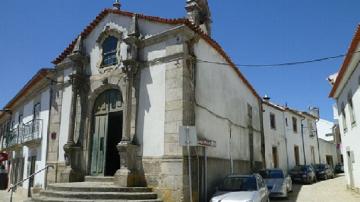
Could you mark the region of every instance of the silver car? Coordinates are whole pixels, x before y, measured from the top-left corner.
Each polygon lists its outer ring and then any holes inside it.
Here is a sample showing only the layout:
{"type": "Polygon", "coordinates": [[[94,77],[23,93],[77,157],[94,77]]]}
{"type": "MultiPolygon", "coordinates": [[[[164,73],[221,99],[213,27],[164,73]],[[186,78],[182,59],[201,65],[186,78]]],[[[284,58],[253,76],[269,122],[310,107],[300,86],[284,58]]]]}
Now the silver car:
{"type": "Polygon", "coordinates": [[[269,196],[268,190],[264,181],[259,174],[253,174],[251,175],[231,175],[225,178],[221,186],[217,188],[217,192],[211,200],[210,202],[269,202],[269,196]]]}
{"type": "Polygon", "coordinates": [[[288,196],[288,192],[292,192],[292,181],[290,176],[285,176],[283,170],[279,169],[264,169],[266,170],[261,170],[259,173],[263,178],[264,179],[268,189],[270,193],[270,197],[282,197],[287,198],[288,196]]]}

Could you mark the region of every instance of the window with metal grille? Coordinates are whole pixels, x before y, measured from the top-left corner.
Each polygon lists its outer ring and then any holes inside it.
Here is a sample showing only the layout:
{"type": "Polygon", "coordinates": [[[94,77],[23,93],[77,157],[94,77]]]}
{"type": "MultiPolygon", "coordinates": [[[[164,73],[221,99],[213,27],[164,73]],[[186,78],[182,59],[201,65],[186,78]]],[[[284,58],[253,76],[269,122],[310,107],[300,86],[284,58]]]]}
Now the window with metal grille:
{"type": "Polygon", "coordinates": [[[117,38],[113,36],[108,36],[104,41],[102,45],[102,51],[103,49],[102,58],[103,56],[102,66],[108,66],[117,64],[117,56],[116,58],[118,40],[117,38]]]}

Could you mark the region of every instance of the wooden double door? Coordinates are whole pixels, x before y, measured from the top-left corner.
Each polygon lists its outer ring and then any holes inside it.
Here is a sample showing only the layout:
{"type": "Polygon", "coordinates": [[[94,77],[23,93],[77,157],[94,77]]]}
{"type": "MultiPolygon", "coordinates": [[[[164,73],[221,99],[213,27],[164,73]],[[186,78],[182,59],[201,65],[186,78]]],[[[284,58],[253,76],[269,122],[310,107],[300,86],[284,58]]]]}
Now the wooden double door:
{"type": "Polygon", "coordinates": [[[116,146],[120,142],[122,137],[123,123],[123,108],[122,99],[120,91],[116,90],[108,90],[103,93],[97,98],[94,106],[93,115],[93,125],[91,157],[91,176],[113,176],[120,167],[120,157],[116,146]]]}

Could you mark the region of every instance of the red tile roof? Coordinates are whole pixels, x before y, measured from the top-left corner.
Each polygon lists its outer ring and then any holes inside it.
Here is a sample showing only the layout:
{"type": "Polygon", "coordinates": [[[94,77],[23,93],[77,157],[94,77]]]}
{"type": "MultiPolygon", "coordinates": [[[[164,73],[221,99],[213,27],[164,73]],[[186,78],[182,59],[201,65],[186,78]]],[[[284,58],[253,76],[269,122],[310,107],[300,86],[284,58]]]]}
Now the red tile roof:
{"type": "Polygon", "coordinates": [[[329,97],[333,97],[334,98],[336,92],[343,78],[345,73],[347,70],[355,51],[356,51],[358,45],[360,41],[360,23],[357,28],[356,32],[352,40],[351,44],[349,48],[346,56],[337,77],[332,89],[329,95],[329,97]]]}
{"type": "MultiPolygon", "coordinates": [[[[236,65],[232,61],[230,57],[226,53],[220,45],[213,39],[204,32],[202,30],[200,27],[196,26],[188,20],[184,18],[173,19],[169,19],[158,17],[152,16],[148,16],[141,14],[137,14],[120,10],[112,9],[105,9],[84,29],[81,33],[82,38],[86,38],[91,32],[100,22],[103,19],[109,14],[116,14],[124,16],[133,17],[131,16],[137,15],[141,19],[147,20],[149,21],[168,24],[175,25],[179,25],[184,24],[198,34],[203,39],[215,49],[220,55],[224,57],[224,58],[235,71],[240,78],[245,84],[253,94],[255,96],[260,100],[261,98],[256,91],[249,82],[240,71],[236,65]]],[[[62,61],[70,54],[74,47],[77,39],[77,36],[71,43],[52,63],[56,65],[62,61]]]]}

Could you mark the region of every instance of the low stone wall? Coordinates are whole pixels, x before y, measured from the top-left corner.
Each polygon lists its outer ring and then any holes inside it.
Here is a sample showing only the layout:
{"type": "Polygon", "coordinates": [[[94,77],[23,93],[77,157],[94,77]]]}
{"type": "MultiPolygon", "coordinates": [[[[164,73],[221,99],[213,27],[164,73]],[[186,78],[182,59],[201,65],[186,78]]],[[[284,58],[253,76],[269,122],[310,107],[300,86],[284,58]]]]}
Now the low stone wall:
{"type": "Polygon", "coordinates": [[[141,161],[144,174],[145,185],[149,187],[154,189],[154,190],[159,196],[163,201],[172,202],[176,202],[187,201],[184,191],[183,158],[164,158],[160,159],[152,158],[145,158],[141,161]]]}
{"type": "Polygon", "coordinates": [[[53,166],[53,168],[49,168],[47,172],[46,180],[47,182],[45,183],[50,184],[64,182],[61,179],[61,173],[64,172],[66,167],[64,162],[47,162],[47,165],[49,165],[53,166]]]}
{"type": "MultiPolygon", "coordinates": [[[[145,158],[141,160],[141,165],[143,176],[143,185],[154,189],[154,190],[165,202],[176,202],[189,201],[189,195],[190,191],[189,188],[188,165],[187,157],[182,158],[145,158]]],[[[230,162],[228,159],[210,158],[208,160],[207,198],[209,200],[216,190],[216,189],[225,177],[231,173],[230,166],[230,162]]],[[[204,158],[201,156],[197,157],[193,155],[191,161],[192,167],[191,171],[192,177],[192,191],[193,201],[196,202],[205,201],[203,196],[204,190],[205,177],[204,170],[204,158]]],[[[234,160],[234,174],[248,174],[252,173],[250,166],[250,161],[238,160],[234,160]]],[[[263,167],[261,162],[255,162],[255,167],[259,169],[263,167]]]]}

